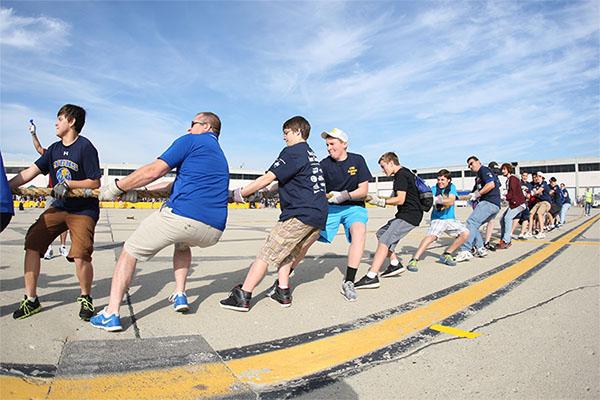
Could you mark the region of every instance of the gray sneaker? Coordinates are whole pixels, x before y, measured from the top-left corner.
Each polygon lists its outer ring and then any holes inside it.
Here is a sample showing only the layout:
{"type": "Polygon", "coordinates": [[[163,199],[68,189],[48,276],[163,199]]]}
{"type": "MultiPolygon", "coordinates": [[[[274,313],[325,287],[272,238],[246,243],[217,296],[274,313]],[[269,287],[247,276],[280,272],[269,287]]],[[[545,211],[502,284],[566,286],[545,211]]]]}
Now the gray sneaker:
{"type": "Polygon", "coordinates": [[[355,301],[357,300],[357,296],[355,288],[354,283],[350,281],[344,281],[341,288],[341,293],[345,298],[348,301],[355,301]]]}

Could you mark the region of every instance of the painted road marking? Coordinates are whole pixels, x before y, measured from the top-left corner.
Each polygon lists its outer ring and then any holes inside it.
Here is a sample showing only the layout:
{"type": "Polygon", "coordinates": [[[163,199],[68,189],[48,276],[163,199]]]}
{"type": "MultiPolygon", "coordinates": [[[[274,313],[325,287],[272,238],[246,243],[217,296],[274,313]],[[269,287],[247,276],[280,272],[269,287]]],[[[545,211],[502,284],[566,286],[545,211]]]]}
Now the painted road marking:
{"type": "Polygon", "coordinates": [[[429,327],[429,328],[437,331],[450,334],[456,336],[471,339],[475,338],[481,335],[481,333],[472,332],[459,329],[452,327],[444,326],[439,324],[435,324],[429,327]]]}
{"type": "MultiPolygon", "coordinates": [[[[103,399],[109,397],[126,399],[130,398],[143,399],[159,398],[179,400],[219,396],[230,394],[236,380],[252,385],[259,391],[291,381],[318,374],[397,343],[407,337],[425,330],[434,324],[448,319],[505,287],[542,264],[600,219],[599,214],[519,261],[483,279],[419,307],[356,329],[347,331],[295,346],[217,363],[198,366],[185,366],[156,370],[112,374],[93,377],[82,377],[56,378],[51,384],[49,399],[103,399]]],[[[30,398],[32,393],[27,391],[14,398],[30,398]]],[[[9,377],[4,376],[0,381],[0,386],[5,386],[9,377]]]]}

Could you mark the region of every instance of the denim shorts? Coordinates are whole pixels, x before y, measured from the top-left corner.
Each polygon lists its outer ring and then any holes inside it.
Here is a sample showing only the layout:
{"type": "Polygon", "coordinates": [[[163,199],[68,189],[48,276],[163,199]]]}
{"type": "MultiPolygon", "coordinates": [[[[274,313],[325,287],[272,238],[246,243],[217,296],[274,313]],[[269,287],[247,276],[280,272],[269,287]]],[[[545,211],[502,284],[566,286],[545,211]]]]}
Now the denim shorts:
{"type": "Polygon", "coordinates": [[[338,231],[340,224],[344,226],[345,233],[347,241],[351,243],[350,226],[357,222],[366,224],[368,220],[367,208],[354,205],[329,205],[326,228],[320,232],[319,242],[332,243],[338,231]]]}

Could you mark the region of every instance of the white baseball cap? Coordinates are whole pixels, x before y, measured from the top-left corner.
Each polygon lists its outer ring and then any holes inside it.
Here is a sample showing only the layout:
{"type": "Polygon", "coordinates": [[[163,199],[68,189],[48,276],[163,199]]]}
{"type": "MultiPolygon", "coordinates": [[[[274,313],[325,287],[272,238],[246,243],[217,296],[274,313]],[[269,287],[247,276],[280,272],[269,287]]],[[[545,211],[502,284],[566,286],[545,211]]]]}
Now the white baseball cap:
{"type": "Polygon", "coordinates": [[[345,143],[348,143],[348,135],[342,130],[338,128],[334,128],[330,131],[325,131],[321,133],[321,137],[324,139],[328,138],[326,137],[331,137],[336,138],[340,140],[345,143]]]}

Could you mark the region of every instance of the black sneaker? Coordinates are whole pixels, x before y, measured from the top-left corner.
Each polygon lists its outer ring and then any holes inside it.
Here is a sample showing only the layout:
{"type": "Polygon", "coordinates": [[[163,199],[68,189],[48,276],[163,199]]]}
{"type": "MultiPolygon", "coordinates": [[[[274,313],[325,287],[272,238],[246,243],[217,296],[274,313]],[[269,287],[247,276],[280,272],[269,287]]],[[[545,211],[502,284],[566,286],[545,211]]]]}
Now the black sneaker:
{"type": "Polygon", "coordinates": [[[394,266],[390,264],[384,272],[380,274],[382,278],[385,278],[394,276],[398,275],[406,270],[406,268],[400,263],[396,266],[394,266]]]}
{"type": "Polygon", "coordinates": [[[275,292],[277,287],[278,287],[278,279],[276,279],[272,286],[268,288],[265,295],[268,297],[272,297],[273,296],[275,292]]]}
{"type": "Polygon", "coordinates": [[[79,316],[82,320],[87,321],[94,315],[95,309],[92,303],[92,298],[88,295],[81,295],[77,298],[77,302],[81,304],[81,307],[79,312],[79,316]]]}
{"type": "Polygon", "coordinates": [[[228,298],[220,301],[221,307],[237,311],[245,312],[249,311],[250,307],[250,302],[252,294],[241,289],[242,285],[240,284],[232,289],[228,298]]]}
{"type": "Polygon", "coordinates": [[[273,295],[269,296],[272,300],[276,301],[283,307],[290,307],[292,304],[292,299],[291,292],[289,288],[284,289],[277,286],[274,291],[273,295]]]}
{"type": "Polygon", "coordinates": [[[484,244],[484,246],[487,250],[492,251],[496,251],[496,245],[490,242],[488,242],[484,244]]]}
{"type": "Polygon", "coordinates": [[[40,311],[42,307],[39,301],[39,297],[34,301],[32,302],[28,300],[26,294],[23,300],[21,301],[17,310],[13,314],[13,318],[18,320],[26,318],[40,311]]]}
{"type": "Polygon", "coordinates": [[[355,289],[357,289],[378,288],[380,285],[378,277],[376,275],[374,278],[370,278],[366,275],[354,284],[355,289]]]}

